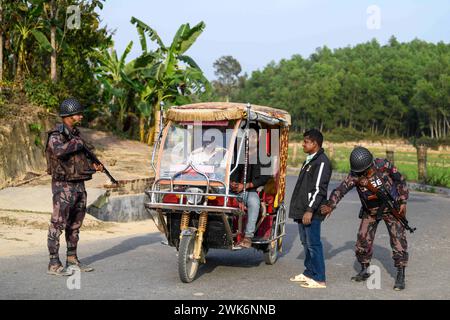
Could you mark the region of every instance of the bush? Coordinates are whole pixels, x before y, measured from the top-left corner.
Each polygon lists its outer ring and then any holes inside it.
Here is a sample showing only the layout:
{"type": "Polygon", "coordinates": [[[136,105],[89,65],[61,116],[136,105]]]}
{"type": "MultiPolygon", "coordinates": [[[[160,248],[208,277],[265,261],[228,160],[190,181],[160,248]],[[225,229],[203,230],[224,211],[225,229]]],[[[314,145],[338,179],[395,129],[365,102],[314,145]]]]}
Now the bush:
{"type": "Polygon", "coordinates": [[[30,132],[33,136],[34,134],[34,143],[37,147],[41,147],[43,146],[41,138],[42,125],[38,123],[30,123],[29,126],[30,132]]]}
{"type": "Polygon", "coordinates": [[[26,79],[24,83],[24,90],[26,95],[30,102],[43,107],[48,111],[55,111],[57,108],[61,100],[63,100],[68,95],[66,90],[63,84],[59,83],[54,83],[47,81],[38,80],[30,79],[26,79]]]}
{"type": "Polygon", "coordinates": [[[432,186],[450,187],[450,170],[447,169],[449,168],[428,168],[427,171],[427,184],[434,185],[432,186]]]}

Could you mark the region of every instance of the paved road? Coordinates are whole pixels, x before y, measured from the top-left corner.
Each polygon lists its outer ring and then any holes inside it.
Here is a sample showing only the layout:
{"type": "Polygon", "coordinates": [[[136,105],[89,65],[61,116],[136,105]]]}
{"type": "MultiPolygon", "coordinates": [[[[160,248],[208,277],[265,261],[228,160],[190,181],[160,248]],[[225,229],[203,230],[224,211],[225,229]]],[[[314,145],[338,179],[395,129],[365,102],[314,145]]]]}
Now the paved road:
{"type": "MultiPolygon", "coordinates": [[[[45,248],[40,249],[40,253],[35,255],[0,259],[0,299],[291,299],[450,299],[450,276],[448,270],[450,263],[450,199],[424,193],[411,193],[408,214],[412,225],[418,228],[417,233],[409,236],[410,250],[410,266],[407,270],[407,289],[402,292],[392,291],[395,272],[393,265],[386,227],[380,224],[375,244],[373,264],[379,266],[381,273],[381,288],[369,290],[365,283],[352,283],[349,279],[354,274],[356,265],[353,250],[358,223],[357,214],[359,206],[356,191],[351,191],[332,215],[323,225],[323,239],[327,268],[328,286],[327,290],[308,290],[288,281],[289,277],[302,271],[304,256],[300,247],[296,225],[289,221],[283,255],[274,266],[264,265],[262,253],[252,249],[235,252],[220,250],[209,250],[207,264],[202,267],[196,280],[190,284],[183,284],[178,279],[176,253],[174,249],[160,244],[162,238],[158,233],[101,241],[85,247],[81,241],[80,256],[97,268],[94,273],[82,274],[80,279],[81,289],[68,290],[66,279],[45,275],[47,259],[45,248]]],[[[288,177],[288,200],[295,184],[295,177],[288,177]]]]}

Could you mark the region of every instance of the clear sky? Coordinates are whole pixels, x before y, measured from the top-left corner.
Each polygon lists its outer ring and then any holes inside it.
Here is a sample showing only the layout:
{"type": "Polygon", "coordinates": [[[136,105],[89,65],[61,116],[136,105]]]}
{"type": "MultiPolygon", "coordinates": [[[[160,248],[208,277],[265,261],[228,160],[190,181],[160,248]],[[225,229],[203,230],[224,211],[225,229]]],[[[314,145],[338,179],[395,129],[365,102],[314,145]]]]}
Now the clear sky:
{"type": "Polygon", "coordinates": [[[399,0],[392,1],[376,0],[311,1],[307,0],[160,0],[107,0],[100,14],[103,26],[115,31],[113,39],[120,55],[130,40],[134,40],[134,46],[129,58],[136,58],[140,53],[140,46],[136,30],[130,22],[132,16],[140,19],[156,30],[166,44],[170,44],[175,33],[180,25],[187,22],[192,26],[203,20],[206,25],[206,29],[187,53],[197,62],[210,80],[215,79],[213,61],[224,55],[231,55],[239,61],[244,71],[250,75],[252,71],[263,68],[271,61],[276,61],[297,54],[307,57],[317,48],[325,45],[332,49],[360,43],[376,38],[381,44],[385,44],[391,35],[395,35],[400,42],[409,41],[415,38],[433,42],[443,41],[450,43],[450,0],[413,1],[399,0]]]}

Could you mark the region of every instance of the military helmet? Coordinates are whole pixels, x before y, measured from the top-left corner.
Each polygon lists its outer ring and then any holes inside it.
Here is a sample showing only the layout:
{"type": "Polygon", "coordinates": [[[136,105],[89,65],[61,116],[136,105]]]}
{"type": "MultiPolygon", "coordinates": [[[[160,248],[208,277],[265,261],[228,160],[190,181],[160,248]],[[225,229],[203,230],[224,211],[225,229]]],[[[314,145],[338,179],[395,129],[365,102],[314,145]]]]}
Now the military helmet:
{"type": "Polygon", "coordinates": [[[79,101],[77,99],[73,98],[68,98],[63,101],[60,105],[60,111],[59,115],[62,117],[70,116],[71,115],[79,114],[83,112],[83,108],[79,101]]]}
{"type": "Polygon", "coordinates": [[[364,171],[370,167],[372,165],[373,161],[373,156],[368,149],[367,149],[363,147],[357,147],[351,152],[350,159],[350,163],[351,171],[358,173],[360,173],[364,171]]]}

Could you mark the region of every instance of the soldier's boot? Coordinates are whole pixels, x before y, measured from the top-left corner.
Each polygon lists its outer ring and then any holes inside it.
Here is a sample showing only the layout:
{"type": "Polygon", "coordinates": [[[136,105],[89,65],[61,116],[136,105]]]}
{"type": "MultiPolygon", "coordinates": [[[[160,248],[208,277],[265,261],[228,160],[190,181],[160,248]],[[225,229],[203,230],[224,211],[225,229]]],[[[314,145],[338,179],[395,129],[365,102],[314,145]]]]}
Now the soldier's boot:
{"type": "Polygon", "coordinates": [[[405,267],[398,267],[397,270],[397,274],[395,284],[393,289],[397,291],[399,291],[405,289],[405,267]]]}
{"type": "Polygon", "coordinates": [[[64,276],[68,276],[72,275],[73,272],[64,268],[61,262],[58,257],[51,257],[50,260],[48,267],[47,274],[51,275],[64,276]]]}
{"type": "Polygon", "coordinates": [[[82,272],[89,272],[94,271],[94,268],[91,267],[80,262],[77,256],[75,255],[70,255],[68,256],[67,257],[66,264],[66,268],[69,269],[73,269],[78,270],[82,272]]]}
{"type": "Polygon", "coordinates": [[[361,265],[361,269],[359,273],[351,278],[351,280],[357,282],[361,282],[367,280],[370,276],[369,272],[368,274],[368,270],[369,264],[367,263],[362,263],[361,265]]]}

